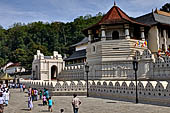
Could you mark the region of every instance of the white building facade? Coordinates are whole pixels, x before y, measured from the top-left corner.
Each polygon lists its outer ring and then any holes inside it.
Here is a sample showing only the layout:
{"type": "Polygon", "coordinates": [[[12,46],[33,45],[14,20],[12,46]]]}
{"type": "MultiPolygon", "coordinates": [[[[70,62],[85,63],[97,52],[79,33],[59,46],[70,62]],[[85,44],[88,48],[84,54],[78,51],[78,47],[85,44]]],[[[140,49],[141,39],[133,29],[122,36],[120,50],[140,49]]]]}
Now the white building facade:
{"type": "Polygon", "coordinates": [[[59,54],[57,53],[59,52],[54,51],[53,54],[53,56],[45,56],[39,51],[41,50],[37,50],[37,55],[34,55],[34,60],[32,64],[32,73],[33,79],[42,80],[54,80],[52,79],[56,80],[63,69],[64,67],[64,63],[61,55],[59,54]]]}
{"type": "Polygon", "coordinates": [[[134,80],[134,76],[133,63],[135,57],[139,63],[139,67],[137,75],[139,80],[170,80],[170,60],[169,55],[167,53],[170,46],[170,16],[165,16],[166,13],[156,10],[156,11],[140,17],[132,19],[118,7],[115,4],[102,19],[96,24],[84,30],[85,35],[88,36],[88,41],[83,41],[76,45],[76,50],[74,54],[66,60],[75,62],[72,64],[67,63],[66,67],[63,60],[61,55],[56,52],[53,53],[53,56],[45,56],[37,50],[37,55],[34,56],[33,66],[32,70],[34,79],[43,80],[81,80],[85,80],[87,76],[84,70],[84,63],[88,64],[90,68],[89,71],[89,80],[134,80]],[[83,61],[80,64],[79,61],[83,61]],[[84,55],[85,53],[86,57],[84,55]]]}

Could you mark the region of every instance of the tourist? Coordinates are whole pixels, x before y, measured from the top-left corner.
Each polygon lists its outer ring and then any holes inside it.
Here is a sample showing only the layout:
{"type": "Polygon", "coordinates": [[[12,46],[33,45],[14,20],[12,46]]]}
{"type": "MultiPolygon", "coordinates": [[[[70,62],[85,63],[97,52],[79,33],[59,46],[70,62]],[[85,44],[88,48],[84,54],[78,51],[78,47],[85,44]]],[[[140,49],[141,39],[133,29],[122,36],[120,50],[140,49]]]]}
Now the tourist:
{"type": "Polygon", "coordinates": [[[23,84],[23,92],[25,92],[25,84],[23,84]]]}
{"type": "Polygon", "coordinates": [[[47,88],[45,92],[45,93],[47,101],[48,101],[49,97],[49,93],[47,88]]]}
{"type": "Polygon", "coordinates": [[[3,106],[4,102],[4,98],[2,92],[0,92],[0,113],[3,113],[4,105],[3,106]]]}
{"type": "Polygon", "coordinates": [[[9,98],[9,91],[7,90],[4,94],[4,98],[6,106],[8,106],[9,98]]]}
{"type": "Polygon", "coordinates": [[[28,96],[31,95],[32,88],[30,86],[28,89],[28,96]]]}
{"type": "Polygon", "coordinates": [[[23,89],[23,85],[21,84],[20,84],[20,91],[21,93],[23,89]]]}
{"type": "Polygon", "coordinates": [[[41,101],[42,97],[42,90],[40,90],[39,94],[39,98],[41,101]]]}
{"type": "Polygon", "coordinates": [[[46,97],[47,96],[43,95],[43,106],[47,104],[46,100],[47,102],[46,98],[46,97]]]}
{"type": "Polygon", "coordinates": [[[34,95],[35,97],[34,92],[34,88],[32,88],[31,93],[32,101],[34,101],[34,95]]]}
{"type": "Polygon", "coordinates": [[[64,111],[64,109],[60,109],[60,112],[63,113],[64,111]]]}
{"type": "Polygon", "coordinates": [[[49,112],[52,112],[52,108],[53,102],[51,98],[52,97],[49,97],[48,104],[48,108],[49,112]]]}
{"type": "Polygon", "coordinates": [[[78,113],[79,106],[81,103],[80,99],[77,97],[77,94],[73,94],[72,104],[74,113],[78,113]]]}
{"type": "Polygon", "coordinates": [[[34,96],[36,98],[34,98],[36,102],[38,99],[38,90],[36,88],[34,91],[34,96]]]}
{"type": "Polygon", "coordinates": [[[15,88],[15,84],[13,82],[12,86],[13,90],[15,88]]]}
{"type": "Polygon", "coordinates": [[[28,107],[30,111],[33,107],[33,104],[31,95],[29,96],[28,97],[28,107]]]}

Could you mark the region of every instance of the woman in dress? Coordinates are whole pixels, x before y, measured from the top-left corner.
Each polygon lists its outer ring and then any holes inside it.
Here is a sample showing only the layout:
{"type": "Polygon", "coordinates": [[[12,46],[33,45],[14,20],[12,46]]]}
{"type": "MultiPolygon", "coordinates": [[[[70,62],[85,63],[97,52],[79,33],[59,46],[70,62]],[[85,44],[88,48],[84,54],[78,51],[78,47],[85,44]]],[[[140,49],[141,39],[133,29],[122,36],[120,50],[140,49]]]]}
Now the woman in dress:
{"type": "Polygon", "coordinates": [[[31,110],[33,107],[32,97],[30,95],[28,98],[28,108],[31,110]]]}

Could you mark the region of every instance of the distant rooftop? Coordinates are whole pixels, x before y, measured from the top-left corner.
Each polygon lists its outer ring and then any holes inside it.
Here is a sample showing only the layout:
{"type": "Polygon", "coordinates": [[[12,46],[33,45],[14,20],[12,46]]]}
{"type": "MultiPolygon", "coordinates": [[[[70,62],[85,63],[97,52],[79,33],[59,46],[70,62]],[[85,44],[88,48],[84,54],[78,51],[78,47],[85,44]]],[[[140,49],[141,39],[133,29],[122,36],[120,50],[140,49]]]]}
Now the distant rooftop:
{"type": "Polygon", "coordinates": [[[160,23],[170,25],[170,13],[165,12],[161,11],[160,11],[156,9],[155,11],[142,16],[135,18],[136,21],[149,25],[154,25],[160,23]]]}
{"type": "Polygon", "coordinates": [[[85,58],[86,56],[86,49],[83,50],[75,51],[72,55],[65,59],[64,58],[65,61],[77,59],[81,58],[85,58]]]}
{"type": "Polygon", "coordinates": [[[88,43],[88,38],[86,36],[84,39],[77,43],[71,46],[72,47],[73,47],[87,43],[88,43]]]}

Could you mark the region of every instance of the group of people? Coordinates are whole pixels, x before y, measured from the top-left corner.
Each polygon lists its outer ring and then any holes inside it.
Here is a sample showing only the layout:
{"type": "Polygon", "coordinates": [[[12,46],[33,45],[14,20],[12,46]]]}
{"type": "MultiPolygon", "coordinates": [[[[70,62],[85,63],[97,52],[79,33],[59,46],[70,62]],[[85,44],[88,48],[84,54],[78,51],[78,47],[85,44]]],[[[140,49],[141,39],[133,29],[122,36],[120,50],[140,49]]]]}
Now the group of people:
{"type": "Polygon", "coordinates": [[[3,113],[4,106],[8,106],[8,104],[10,97],[10,93],[7,85],[5,84],[0,84],[0,113],[3,113]]]}
{"type": "MultiPolygon", "coordinates": [[[[33,107],[33,101],[37,101],[38,99],[42,100],[43,106],[48,105],[48,109],[51,113],[52,111],[52,107],[54,103],[51,97],[50,97],[48,89],[44,88],[43,92],[42,90],[39,90],[39,91],[35,88],[33,88],[29,87],[28,90],[28,107],[30,111],[33,107]],[[39,94],[39,99],[38,97],[39,94]]],[[[72,103],[74,113],[78,113],[79,106],[81,103],[80,99],[78,98],[76,94],[74,94],[73,97],[71,104],[72,103]]],[[[61,109],[61,113],[65,112],[64,111],[64,109],[61,109]]]]}
{"type": "Polygon", "coordinates": [[[50,96],[49,97],[49,93],[48,89],[43,88],[45,89],[43,91],[41,90],[39,91],[35,88],[30,88],[29,86],[28,93],[28,108],[31,110],[33,107],[33,101],[37,101],[38,100],[38,96],[39,94],[39,99],[43,101],[42,102],[44,106],[48,104],[49,108],[48,106],[48,110],[52,112],[52,108],[53,102],[50,96]]]}

